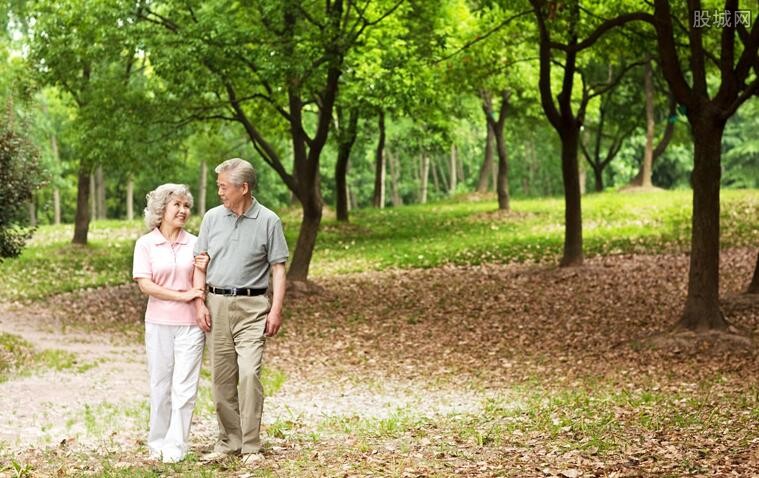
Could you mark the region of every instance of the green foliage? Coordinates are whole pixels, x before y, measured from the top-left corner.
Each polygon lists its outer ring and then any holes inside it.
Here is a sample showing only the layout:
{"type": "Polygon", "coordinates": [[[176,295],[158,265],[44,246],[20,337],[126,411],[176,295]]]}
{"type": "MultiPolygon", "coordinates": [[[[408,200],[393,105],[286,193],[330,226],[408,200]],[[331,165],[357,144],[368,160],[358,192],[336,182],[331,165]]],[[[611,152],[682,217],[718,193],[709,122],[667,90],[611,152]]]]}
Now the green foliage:
{"type": "Polygon", "coordinates": [[[759,129],[759,102],[755,100],[745,104],[728,122],[723,139],[723,150],[722,163],[723,167],[722,186],[732,188],[754,188],[759,187],[759,139],[756,133],[759,129]]]}
{"type": "Polygon", "coordinates": [[[15,257],[19,255],[26,241],[31,235],[32,230],[28,227],[23,226],[22,215],[32,197],[32,193],[39,187],[40,174],[38,163],[38,152],[25,136],[16,131],[12,124],[6,123],[0,126],[0,203],[2,207],[0,211],[0,260],[5,257],[15,257]]]}

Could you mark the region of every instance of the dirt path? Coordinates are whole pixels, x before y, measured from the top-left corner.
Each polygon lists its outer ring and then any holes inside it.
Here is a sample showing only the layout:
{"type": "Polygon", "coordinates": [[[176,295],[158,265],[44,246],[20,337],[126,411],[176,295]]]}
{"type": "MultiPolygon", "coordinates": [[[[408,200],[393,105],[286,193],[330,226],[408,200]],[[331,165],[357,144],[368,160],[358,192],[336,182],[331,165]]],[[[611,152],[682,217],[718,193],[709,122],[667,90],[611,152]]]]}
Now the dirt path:
{"type": "MultiPolygon", "coordinates": [[[[65,442],[67,448],[86,452],[101,448],[126,451],[142,447],[146,432],[148,412],[148,394],[145,355],[140,343],[125,343],[101,332],[84,333],[64,326],[54,318],[32,315],[17,307],[1,306],[0,311],[0,330],[20,337],[33,344],[36,350],[60,350],[74,353],[77,358],[75,366],[61,371],[41,371],[0,384],[0,449],[12,453],[29,448],[57,447],[65,442]]],[[[268,426],[279,421],[295,423],[300,427],[312,426],[321,421],[337,417],[356,417],[362,419],[384,419],[400,412],[418,417],[457,413],[477,413],[486,395],[481,392],[455,390],[449,386],[431,391],[410,381],[389,379],[357,382],[351,376],[337,381],[313,376],[313,380],[287,380],[273,396],[267,398],[264,425],[268,426]]],[[[191,439],[197,450],[211,446],[216,430],[208,377],[203,374],[191,439]]]]}
{"type": "MultiPolygon", "coordinates": [[[[0,384],[0,440],[12,448],[57,444],[62,440],[79,440],[91,446],[98,437],[92,436],[98,425],[94,414],[106,405],[134,407],[146,398],[145,373],[146,367],[144,356],[139,345],[113,344],[107,336],[68,331],[63,333],[60,325],[48,317],[29,316],[22,311],[3,307],[0,311],[0,331],[19,336],[34,345],[36,351],[49,350],[61,350],[76,354],[76,364],[71,368],[60,371],[41,371],[0,384]]],[[[135,424],[125,422],[125,428],[132,428],[135,424]]]]}

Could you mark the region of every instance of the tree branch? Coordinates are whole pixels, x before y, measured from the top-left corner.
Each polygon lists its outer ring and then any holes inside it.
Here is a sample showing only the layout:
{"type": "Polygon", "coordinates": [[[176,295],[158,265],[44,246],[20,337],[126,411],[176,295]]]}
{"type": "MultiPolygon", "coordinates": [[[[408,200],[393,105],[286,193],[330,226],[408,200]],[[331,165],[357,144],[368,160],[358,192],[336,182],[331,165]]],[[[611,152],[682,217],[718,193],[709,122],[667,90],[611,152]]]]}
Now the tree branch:
{"type": "Polygon", "coordinates": [[[516,14],[504,20],[483,35],[479,35],[475,38],[467,42],[458,49],[448,55],[434,61],[433,65],[447,60],[476,44],[489,38],[490,36],[498,31],[512,21],[518,18],[531,13],[531,10],[527,10],[516,14]]]}

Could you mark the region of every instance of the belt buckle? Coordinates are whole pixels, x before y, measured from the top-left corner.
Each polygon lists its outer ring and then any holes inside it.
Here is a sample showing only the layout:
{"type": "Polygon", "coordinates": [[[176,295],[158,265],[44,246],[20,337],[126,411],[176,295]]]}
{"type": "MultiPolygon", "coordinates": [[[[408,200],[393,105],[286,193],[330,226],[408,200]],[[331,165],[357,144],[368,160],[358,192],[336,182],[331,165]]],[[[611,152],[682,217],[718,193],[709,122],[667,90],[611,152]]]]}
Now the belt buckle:
{"type": "Polygon", "coordinates": [[[237,288],[232,288],[231,291],[231,296],[236,296],[238,295],[237,290],[237,288]]]}

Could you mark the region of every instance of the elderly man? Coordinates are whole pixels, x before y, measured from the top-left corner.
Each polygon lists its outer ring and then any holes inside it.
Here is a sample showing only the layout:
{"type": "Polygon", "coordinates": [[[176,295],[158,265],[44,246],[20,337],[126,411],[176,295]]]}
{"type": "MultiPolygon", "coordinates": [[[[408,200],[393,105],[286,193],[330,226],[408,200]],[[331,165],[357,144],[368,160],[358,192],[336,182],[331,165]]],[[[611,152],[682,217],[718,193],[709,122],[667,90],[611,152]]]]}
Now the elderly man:
{"type": "Polygon", "coordinates": [[[206,301],[196,300],[198,324],[206,333],[211,359],[214,402],[216,406],[219,434],[213,452],[203,458],[207,461],[218,460],[228,455],[242,453],[243,464],[249,464],[262,459],[260,429],[263,406],[263,390],[260,377],[265,338],[276,335],[281,326],[285,287],[285,268],[288,252],[280,219],[275,213],[260,204],[251,194],[257,183],[255,172],[251,164],[238,158],[225,161],[216,168],[218,193],[223,204],[208,211],[203,219],[194,250],[197,270],[206,274],[195,274],[194,286],[207,287],[206,301]],[[270,301],[266,294],[270,272],[272,277],[272,297],[270,301]]]}

